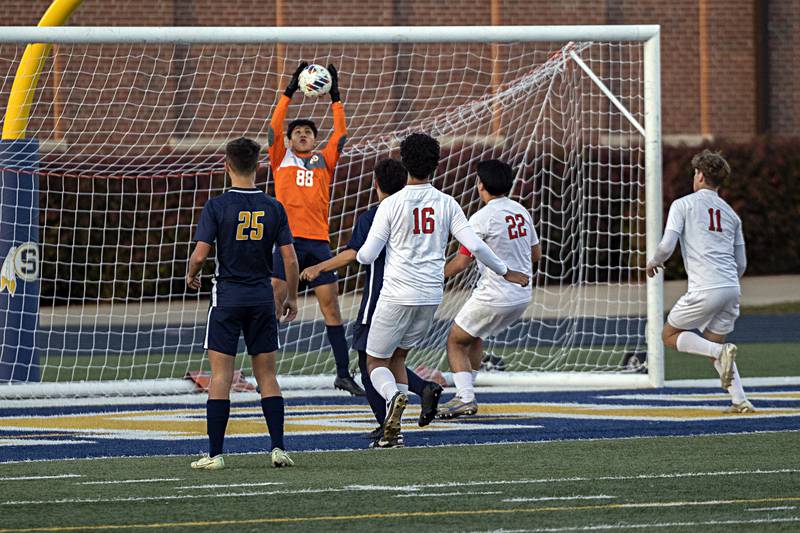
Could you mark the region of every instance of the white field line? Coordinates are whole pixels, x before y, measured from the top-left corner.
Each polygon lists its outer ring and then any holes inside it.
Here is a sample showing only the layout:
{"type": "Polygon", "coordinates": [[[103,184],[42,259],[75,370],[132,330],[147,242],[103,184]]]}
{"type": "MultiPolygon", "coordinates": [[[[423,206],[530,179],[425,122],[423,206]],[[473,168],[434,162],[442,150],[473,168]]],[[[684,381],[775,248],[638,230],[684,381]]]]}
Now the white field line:
{"type": "Polygon", "coordinates": [[[101,481],[89,481],[76,483],[82,485],[104,485],[121,484],[144,483],[169,482],[174,481],[182,481],[182,478],[153,478],[149,479],[131,479],[123,480],[101,481]]]}
{"type": "Polygon", "coordinates": [[[779,511],[798,509],[797,506],[779,506],[775,507],[751,508],[744,509],[746,510],[744,511],[753,512],[779,511]]]}
{"type": "Polygon", "coordinates": [[[37,476],[4,477],[0,477],[0,481],[18,481],[33,480],[52,479],[75,478],[83,477],[78,474],[63,474],[61,475],[37,476]]]}
{"type": "Polygon", "coordinates": [[[187,494],[181,495],[171,495],[140,497],[96,498],[73,498],[54,500],[49,500],[5,501],[0,502],[0,506],[33,505],[43,505],[89,503],[107,503],[180,500],[218,498],[228,498],[262,496],[297,494],[328,493],[329,492],[343,492],[345,489],[337,489],[330,488],[326,489],[307,489],[291,490],[237,492],[231,493],[213,493],[194,495],[187,494]]]}
{"type": "Polygon", "coordinates": [[[527,498],[523,497],[504,499],[501,501],[510,503],[523,502],[557,501],[580,500],[590,500],[613,499],[617,497],[609,495],[597,495],[589,496],[577,495],[575,496],[553,497],[535,497],[527,498]]]}
{"type": "Polygon", "coordinates": [[[502,494],[502,491],[487,491],[485,492],[460,492],[438,493],[420,493],[402,494],[393,496],[399,498],[418,497],[439,497],[462,496],[485,495],[495,495],[502,494]]]}
{"type": "Polygon", "coordinates": [[[261,483],[252,483],[230,484],[213,484],[189,486],[183,486],[177,487],[177,490],[211,489],[223,488],[246,487],[267,486],[282,485],[286,483],[282,482],[263,482],[261,483]]]}
{"type": "Polygon", "coordinates": [[[601,524],[581,526],[552,528],[520,529],[501,529],[476,531],[471,533],[557,533],[577,531],[601,531],[608,530],[631,529],[669,528],[726,525],[761,524],[770,524],[800,522],[800,517],[790,517],[788,518],[774,518],[743,520],[718,520],[691,522],[657,522],[634,524],[601,524]]]}
{"type": "Polygon", "coordinates": [[[376,491],[380,490],[397,491],[418,491],[422,489],[459,487],[464,486],[501,485],[534,484],[569,482],[602,481],[613,481],[684,478],[744,475],[769,475],[791,473],[799,473],[800,469],[781,469],[779,470],[754,470],[748,471],[744,470],[713,472],[689,472],[665,474],[644,474],[633,476],[570,477],[566,478],[548,478],[513,480],[479,481],[449,482],[400,486],[362,485],[349,485],[343,488],[347,490],[355,490],[376,491]]]}

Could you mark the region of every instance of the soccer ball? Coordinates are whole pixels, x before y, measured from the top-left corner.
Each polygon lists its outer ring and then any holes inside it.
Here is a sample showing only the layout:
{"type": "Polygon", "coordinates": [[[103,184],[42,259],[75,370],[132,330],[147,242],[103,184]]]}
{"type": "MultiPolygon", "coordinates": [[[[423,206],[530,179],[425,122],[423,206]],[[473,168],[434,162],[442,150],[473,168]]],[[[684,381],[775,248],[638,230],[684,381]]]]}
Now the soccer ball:
{"type": "Polygon", "coordinates": [[[332,81],[330,72],[323,66],[315,64],[311,64],[302,71],[299,76],[299,86],[304,95],[317,97],[328,93],[331,88],[332,81]]]}

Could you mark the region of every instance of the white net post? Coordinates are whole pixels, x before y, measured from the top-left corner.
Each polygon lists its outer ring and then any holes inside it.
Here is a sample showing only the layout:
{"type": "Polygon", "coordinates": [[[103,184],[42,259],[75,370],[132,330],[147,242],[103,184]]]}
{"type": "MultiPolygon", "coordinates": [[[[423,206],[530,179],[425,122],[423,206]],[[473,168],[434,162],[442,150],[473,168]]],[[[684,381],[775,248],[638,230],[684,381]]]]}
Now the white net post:
{"type": "MultiPolygon", "coordinates": [[[[623,367],[629,354],[648,353],[650,384],[663,384],[660,279],[645,280],[645,256],[660,236],[660,118],[657,26],[616,27],[391,28],[326,28],[327,43],[306,43],[303,28],[11,28],[2,35],[0,101],[5,99],[25,41],[57,42],[35,92],[27,135],[40,141],[40,261],[41,309],[36,333],[43,383],[27,387],[34,391],[78,390],[77,383],[91,381],[86,389],[104,394],[188,390],[183,374],[201,368],[212,264],[207,266],[203,291],[186,291],[183,280],[195,224],[205,200],[225,190],[221,150],[228,139],[245,134],[265,143],[270,113],[299,59],[338,66],[350,137],[334,177],[330,206],[331,246],[335,251],[346,244],[356,216],[377,201],[370,172],[379,159],[398,155],[399,141],[411,131],[425,131],[440,139],[444,154],[434,184],[458,200],[469,216],[480,208],[473,171],[478,161],[494,156],[513,164],[518,178],[511,196],[530,209],[544,248],[531,305],[521,321],[485,345],[487,353],[502,359],[508,371],[480,376],[484,383],[537,383],[642,386],[649,379],[623,367]]],[[[326,384],[334,366],[317,303],[310,294],[303,301],[297,323],[282,328],[279,373],[326,384]]],[[[410,362],[446,369],[445,340],[452,319],[477,278],[474,269],[450,280],[427,345],[413,353],[410,362]]],[[[288,116],[316,119],[323,143],[332,127],[328,98],[304,99],[297,93],[288,116]]],[[[340,303],[345,321],[356,318],[364,272],[355,264],[341,272],[340,303]]],[[[265,171],[258,174],[257,185],[270,188],[272,178],[265,171]]]]}

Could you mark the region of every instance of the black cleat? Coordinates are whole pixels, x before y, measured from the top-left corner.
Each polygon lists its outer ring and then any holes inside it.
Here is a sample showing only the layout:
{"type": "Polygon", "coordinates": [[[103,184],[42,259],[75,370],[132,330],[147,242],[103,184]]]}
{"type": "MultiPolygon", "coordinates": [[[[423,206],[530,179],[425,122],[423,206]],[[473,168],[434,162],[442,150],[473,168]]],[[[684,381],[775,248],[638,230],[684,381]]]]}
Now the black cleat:
{"type": "Polygon", "coordinates": [[[418,424],[421,427],[428,426],[436,416],[438,409],[438,405],[443,389],[439,384],[432,382],[427,382],[422,391],[421,400],[421,409],[418,424]]]}
{"type": "Polygon", "coordinates": [[[366,396],[366,394],[362,387],[358,385],[355,381],[352,376],[347,376],[343,377],[337,377],[334,382],[334,387],[337,389],[343,390],[347,392],[354,396],[366,396]]]}
{"type": "Polygon", "coordinates": [[[380,439],[383,435],[383,426],[381,425],[369,432],[361,435],[364,438],[373,441],[380,439]]]}

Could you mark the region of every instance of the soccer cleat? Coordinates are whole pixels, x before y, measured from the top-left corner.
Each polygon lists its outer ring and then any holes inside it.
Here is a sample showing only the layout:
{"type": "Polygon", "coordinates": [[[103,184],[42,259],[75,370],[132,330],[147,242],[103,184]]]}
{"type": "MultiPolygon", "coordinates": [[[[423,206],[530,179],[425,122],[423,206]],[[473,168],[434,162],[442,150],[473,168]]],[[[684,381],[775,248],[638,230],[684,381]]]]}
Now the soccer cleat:
{"type": "Polygon", "coordinates": [[[383,433],[383,426],[381,425],[369,432],[361,435],[364,438],[369,440],[374,441],[382,437],[383,433]]]}
{"type": "Polygon", "coordinates": [[[225,467],[223,456],[221,454],[213,457],[210,457],[207,455],[202,456],[201,458],[191,463],[191,469],[199,469],[214,470],[221,469],[225,467]]]}
{"type": "Polygon", "coordinates": [[[383,427],[383,440],[390,442],[398,438],[400,434],[402,414],[408,403],[408,397],[403,393],[398,391],[391,399],[387,407],[387,412],[383,427]]]}
{"type": "Polygon", "coordinates": [[[478,411],[478,405],[476,401],[465,402],[456,396],[439,408],[437,417],[443,419],[448,419],[463,416],[475,415],[478,411]]]}
{"type": "Polygon", "coordinates": [[[735,361],[737,350],[736,345],[728,343],[723,346],[719,359],[722,367],[721,372],[721,385],[723,389],[727,390],[731,385],[733,377],[733,365],[735,361]]]}
{"type": "Polygon", "coordinates": [[[400,448],[404,447],[404,442],[399,438],[391,440],[384,440],[383,438],[379,438],[370,443],[369,446],[370,449],[381,449],[396,448],[400,448]]]}
{"type": "Polygon", "coordinates": [[[294,465],[294,462],[288,455],[285,451],[279,448],[274,448],[271,453],[271,460],[272,466],[277,468],[284,467],[289,467],[294,465]]]}
{"type": "Polygon", "coordinates": [[[754,407],[750,401],[745,400],[741,403],[734,403],[723,411],[724,413],[731,414],[746,414],[755,413],[756,411],[754,407]]]}
{"type": "Polygon", "coordinates": [[[362,387],[358,385],[355,381],[352,376],[347,376],[343,377],[337,377],[334,382],[334,387],[337,389],[343,390],[349,393],[353,396],[366,396],[366,394],[362,387]]]}
{"type": "Polygon", "coordinates": [[[436,383],[432,382],[428,382],[423,388],[421,398],[421,409],[418,424],[421,427],[428,426],[436,416],[440,397],[443,391],[442,387],[436,383]]]}

